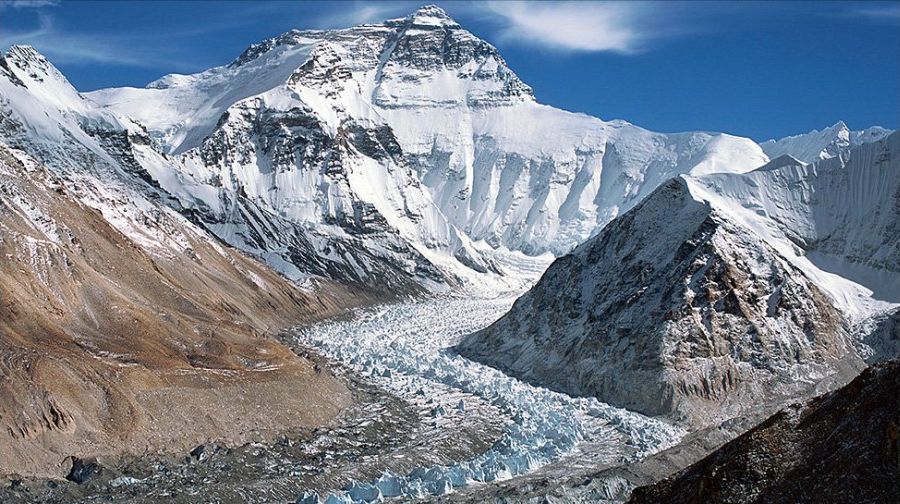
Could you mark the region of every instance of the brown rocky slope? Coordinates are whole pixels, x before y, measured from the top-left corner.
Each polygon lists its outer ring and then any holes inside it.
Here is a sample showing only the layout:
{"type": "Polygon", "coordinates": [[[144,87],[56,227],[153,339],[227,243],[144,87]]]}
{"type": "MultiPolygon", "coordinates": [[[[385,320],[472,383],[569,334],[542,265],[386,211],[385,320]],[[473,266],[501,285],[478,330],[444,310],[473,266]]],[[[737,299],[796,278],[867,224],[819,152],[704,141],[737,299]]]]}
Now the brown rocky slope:
{"type": "Polygon", "coordinates": [[[301,290],[256,262],[221,245],[176,213],[164,210],[146,225],[165,227],[156,231],[179,240],[181,249],[145,243],[120,231],[96,209],[83,205],[53,173],[20,152],[0,146],[0,445],[0,473],[60,477],[68,472],[67,457],[113,456],[125,453],[186,450],[205,441],[241,442],[287,429],[319,426],[330,421],[352,398],[340,380],[270,338],[278,329],[336,313],[359,299],[328,283],[301,290]]]}

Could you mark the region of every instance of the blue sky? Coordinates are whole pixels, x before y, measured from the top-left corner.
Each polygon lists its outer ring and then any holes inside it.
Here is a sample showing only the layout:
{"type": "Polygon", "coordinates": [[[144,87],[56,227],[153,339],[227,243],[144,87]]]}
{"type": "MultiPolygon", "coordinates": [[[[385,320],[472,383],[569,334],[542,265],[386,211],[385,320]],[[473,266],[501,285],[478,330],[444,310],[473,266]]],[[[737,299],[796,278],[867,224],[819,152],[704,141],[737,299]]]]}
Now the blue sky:
{"type": "MultiPolygon", "coordinates": [[[[876,124],[896,129],[900,124],[900,2],[651,2],[599,3],[577,2],[531,3],[478,1],[436,2],[466,28],[499,47],[510,66],[533,88],[540,102],[609,119],[621,118],[655,131],[711,130],[728,132],[761,140],[820,128],[844,119],[854,129],[876,124]]],[[[338,27],[402,16],[426,2],[152,2],[20,1],[0,1],[0,47],[16,43],[30,43],[48,56],[80,90],[126,85],[141,86],[167,73],[189,73],[231,61],[248,45],[291,29],[338,27]]]]}

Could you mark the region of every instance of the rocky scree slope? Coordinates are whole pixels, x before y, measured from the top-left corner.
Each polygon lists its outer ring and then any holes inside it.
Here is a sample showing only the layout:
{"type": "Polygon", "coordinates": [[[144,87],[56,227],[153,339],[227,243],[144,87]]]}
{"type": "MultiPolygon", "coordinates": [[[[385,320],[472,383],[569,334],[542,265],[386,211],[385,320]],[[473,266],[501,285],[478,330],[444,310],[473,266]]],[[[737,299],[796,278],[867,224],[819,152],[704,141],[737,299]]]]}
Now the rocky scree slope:
{"type": "Polygon", "coordinates": [[[349,390],[339,381],[268,337],[282,327],[331,315],[361,299],[324,280],[299,288],[259,263],[227,247],[167,204],[167,195],[134,163],[132,145],[144,138],[136,125],[91,112],[49,63],[33,51],[15,47],[0,62],[0,252],[0,434],[0,473],[64,477],[69,456],[106,456],[160,450],[186,450],[211,438],[233,443],[287,429],[326,425],[350,400],[349,390]],[[46,165],[26,153],[23,148],[47,161],[46,165]]]}
{"type": "Polygon", "coordinates": [[[816,383],[833,374],[837,383],[854,375],[878,350],[893,347],[889,336],[871,337],[872,320],[882,320],[882,335],[889,335],[890,318],[882,318],[900,302],[900,234],[900,133],[853,150],[846,159],[838,157],[807,166],[786,156],[750,173],[674,178],[632,210],[606,226],[600,234],[555,262],[533,289],[517,300],[510,312],[491,326],[464,339],[457,349],[464,355],[501,368],[524,379],[574,394],[595,396],[611,404],[654,415],[668,415],[689,420],[695,428],[740,414],[748,409],[815,392],[816,383]]]}
{"type": "Polygon", "coordinates": [[[402,288],[405,276],[430,290],[505,273],[494,259],[497,251],[562,254],[575,246],[671,176],[687,172],[747,171],[769,160],[753,141],[728,135],[698,132],[668,135],[653,133],[621,121],[608,122],[539,104],[493,46],[469,33],[438,7],[427,6],[404,18],[346,29],[293,31],[252,46],[228,65],[192,75],[169,75],[143,88],[104,89],[86,94],[86,99],[108,113],[131,119],[146,127],[153,148],[166,154],[165,162],[137,159],[154,180],[226,242],[257,255],[287,275],[299,276],[310,272],[344,280],[402,288]]]}
{"type": "Polygon", "coordinates": [[[895,359],[869,368],[849,384],[824,396],[788,407],[690,467],[654,485],[635,489],[630,503],[670,502],[674,503],[701,502],[753,503],[772,502],[895,502],[900,492],[900,407],[900,361],[895,359]]]}

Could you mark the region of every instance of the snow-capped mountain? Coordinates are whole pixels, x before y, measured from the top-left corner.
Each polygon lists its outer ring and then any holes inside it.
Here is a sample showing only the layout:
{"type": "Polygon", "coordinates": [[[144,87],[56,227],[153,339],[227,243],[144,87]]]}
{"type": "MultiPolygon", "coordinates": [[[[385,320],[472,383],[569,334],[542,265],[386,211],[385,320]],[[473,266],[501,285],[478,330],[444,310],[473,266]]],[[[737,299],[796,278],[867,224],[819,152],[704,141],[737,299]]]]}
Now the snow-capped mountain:
{"type": "Polygon", "coordinates": [[[504,271],[494,260],[497,251],[565,253],[668,179],[676,174],[750,170],[768,161],[758,145],[747,139],[712,133],[657,134],[620,121],[607,122],[539,104],[494,47],[466,31],[437,7],[427,6],[404,18],[342,30],[292,31],[253,46],[228,65],[193,75],[169,75],[143,88],[104,89],[85,95],[103,110],[146,126],[152,145],[141,147],[136,159],[161,186],[226,242],[257,255],[293,277],[312,272],[369,284],[408,274],[427,284],[454,283],[477,272],[495,275],[504,271]]]}
{"type": "Polygon", "coordinates": [[[877,141],[889,135],[893,131],[877,126],[873,126],[863,130],[851,130],[842,120],[833,126],[803,134],[791,136],[776,140],[771,139],[759,145],[772,160],[786,154],[806,163],[813,163],[820,160],[835,157],[845,153],[852,148],[863,144],[877,141]]]}
{"type": "MultiPolygon", "coordinates": [[[[178,210],[216,233],[229,243],[237,243],[298,281],[311,273],[334,278],[350,283],[358,280],[354,273],[359,269],[376,273],[378,280],[368,283],[389,288],[418,285],[410,279],[416,275],[440,282],[445,278],[435,267],[411,251],[407,243],[393,236],[371,245],[365,242],[366,235],[378,233],[367,229],[366,206],[350,208],[350,218],[361,231],[345,239],[335,238],[319,229],[303,228],[246,200],[243,193],[219,193],[211,189],[210,205],[221,212],[219,221],[209,218],[208,206],[184,205],[179,197],[191,190],[169,156],[154,148],[145,128],[128,117],[101,108],[78,93],[49,61],[31,47],[13,47],[5,57],[0,80],[4,112],[0,132],[4,141],[36,156],[74,183],[70,184],[92,206],[102,209],[111,220],[127,228],[135,235],[148,232],[146,212],[159,212],[158,204],[178,210]],[[403,269],[392,269],[391,254],[404,257],[403,269]],[[281,261],[281,255],[289,257],[294,263],[281,261]]],[[[163,234],[145,239],[148,243],[172,241],[173,237],[163,234]]],[[[370,221],[378,225],[378,215],[370,221]]]]}
{"type": "Polygon", "coordinates": [[[168,75],[142,88],[114,88],[79,94],[45,58],[31,48],[13,47],[0,70],[6,119],[4,138],[59,169],[87,152],[146,187],[160,203],[183,213],[227,243],[253,255],[296,281],[315,274],[392,295],[492,279],[506,285],[522,283],[502,266],[511,254],[565,254],[653,191],[660,184],[674,175],[749,171],[769,161],[761,147],[748,139],[706,132],[658,134],[621,121],[606,121],[541,105],[491,45],[462,28],[438,7],[426,6],[403,18],[341,30],[295,30],[250,47],[229,64],[192,75],[168,75]]]}
{"type": "Polygon", "coordinates": [[[860,339],[900,301],[900,132],[879,141],[862,145],[841,156],[807,165],[785,155],[750,173],[678,177],[666,183],[631,211],[613,221],[596,236],[552,265],[535,287],[517,301],[511,311],[492,326],[465,339],[459,347],[461,354],[495,365],[515,375],[571,393],[593,395],[609,403],[652,414],[670,414],[703,423],[735,415],[751,407],[811,390],[828,374],[849,375],[866,358],[890,346],[887,342],[860,339]]]}

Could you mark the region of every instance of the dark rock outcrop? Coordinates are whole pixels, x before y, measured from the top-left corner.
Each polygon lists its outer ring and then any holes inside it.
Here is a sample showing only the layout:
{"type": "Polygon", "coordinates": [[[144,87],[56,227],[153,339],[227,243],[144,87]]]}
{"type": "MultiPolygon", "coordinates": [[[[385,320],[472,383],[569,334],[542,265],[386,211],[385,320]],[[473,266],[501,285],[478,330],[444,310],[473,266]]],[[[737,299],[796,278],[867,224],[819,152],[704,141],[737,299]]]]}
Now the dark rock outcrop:
{"type": "Polygon", "coordinates": [[[651,486],[636,489],[631,498],[632,503],[748,503],[849,502],[894,503],[900,494],[900,359],[870,367],[847,386],[802,404],[796,404],[779,412],[764,422],[673,477],[651,486]]]}

